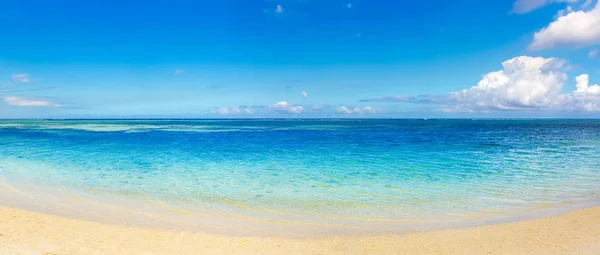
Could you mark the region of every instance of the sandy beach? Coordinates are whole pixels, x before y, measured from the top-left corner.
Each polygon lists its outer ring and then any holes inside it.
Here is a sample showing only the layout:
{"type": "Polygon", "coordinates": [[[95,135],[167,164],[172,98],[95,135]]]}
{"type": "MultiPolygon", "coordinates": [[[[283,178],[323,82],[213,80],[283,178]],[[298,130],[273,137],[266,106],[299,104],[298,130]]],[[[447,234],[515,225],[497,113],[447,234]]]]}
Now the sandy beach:
{"type": "Polygon", "coordinates": [[[0,207],[0,254],[598,254],[600,245],[600,207],[586,208],[558,216],[518,222],[461,229],[399,235],[345,236],[333,236],[325,238],[301,239],[269,237],[237,237],[200,233],[145,229],[97,223],[37,213],[14,208],[0,207]]]}

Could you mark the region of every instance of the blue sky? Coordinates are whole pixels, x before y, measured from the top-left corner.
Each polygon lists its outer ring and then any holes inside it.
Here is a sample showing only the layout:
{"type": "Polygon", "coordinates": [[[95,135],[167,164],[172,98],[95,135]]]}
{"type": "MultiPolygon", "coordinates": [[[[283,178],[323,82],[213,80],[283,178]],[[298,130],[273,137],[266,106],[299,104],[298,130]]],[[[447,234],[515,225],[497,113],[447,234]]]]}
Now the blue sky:
{"type": "Polygon", "coordinates": [[[0,118],[210,117],[241,118],[266,117],[600,117],[600,95],[595,86],[599,79],[600,8],[596,8],[596,1],[577,0],[433,1],[264,0],[257,1],[40,1],[23,0],[4,3],[0,15],[0,118]]]}

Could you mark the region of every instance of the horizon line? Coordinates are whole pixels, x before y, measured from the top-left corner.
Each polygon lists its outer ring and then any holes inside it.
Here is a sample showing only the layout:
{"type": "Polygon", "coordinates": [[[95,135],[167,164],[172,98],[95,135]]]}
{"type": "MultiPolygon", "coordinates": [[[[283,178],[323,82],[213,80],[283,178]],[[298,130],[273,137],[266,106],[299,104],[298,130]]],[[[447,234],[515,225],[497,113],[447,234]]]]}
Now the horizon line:
{"type": "Polygon", "coordinates": [[[55,120],[53,121],[62,120],[66,121],[77,120],[155,120],[159,121],[161,120],[165,121],[172,120],[600,120],[600,117],[584,117],[580,118],[574,117],[565,118],[557,117],[525,117],[503,118],[496,118],[492,117],[488,118],[469,118],[459,117],[437,118],[429,118],[425,117],[421,118],[414,117],[412,118],[315,118],[242,118],[172,118],[166,117],[162,118],[154,117],[152,118],[0,118],[0,121],[20,120],[29,121],[44,121],[55,120]]]}

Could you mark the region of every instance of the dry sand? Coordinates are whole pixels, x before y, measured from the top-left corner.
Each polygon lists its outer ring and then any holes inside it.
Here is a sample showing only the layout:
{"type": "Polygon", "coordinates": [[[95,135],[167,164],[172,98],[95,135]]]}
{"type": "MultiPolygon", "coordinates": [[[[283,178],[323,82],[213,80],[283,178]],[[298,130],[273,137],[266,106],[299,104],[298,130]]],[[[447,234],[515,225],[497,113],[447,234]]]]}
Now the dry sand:
{"type": "Polygon", "coordinates": [[[455,230],[449,230],[403,235],[379,235],[358,237],[348,236],[338,236],[326,238],[302,239],[267,237],[236,237],[201,233],[154,230],[103,224],[43,214],[5,207],[0,207],[0,254],[122,254],[368,254],[600,254],[600,207],[587,208],[559,216],[519,222],[455,230]]]}

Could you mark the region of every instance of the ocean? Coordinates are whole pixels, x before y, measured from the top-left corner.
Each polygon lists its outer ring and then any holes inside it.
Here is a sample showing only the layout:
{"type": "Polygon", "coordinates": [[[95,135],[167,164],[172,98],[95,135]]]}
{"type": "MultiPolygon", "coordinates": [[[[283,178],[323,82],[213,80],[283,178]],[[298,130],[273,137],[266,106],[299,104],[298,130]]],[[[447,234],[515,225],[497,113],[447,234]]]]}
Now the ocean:
{"type": "Polygon", "coordinates": [[[279,225],[272,232],[287,230],[296,233],[318,232],[405,231],[466,222],[486,222],[526,216],[549,209],[597,203],[600,199],[600,120],[532,120],[408,119],[402,120],[364,119],[306,120],[2,120],[0,124],[0,205],[16,206],[39,211],[98,220],[123,216],[118,223],[127,224],[130,219],[144,225],[160,222],[165,227],[228,229],[235,232],[236,226],[245,226],[241,233],[259,233],[269,225],[279,225]]]}

